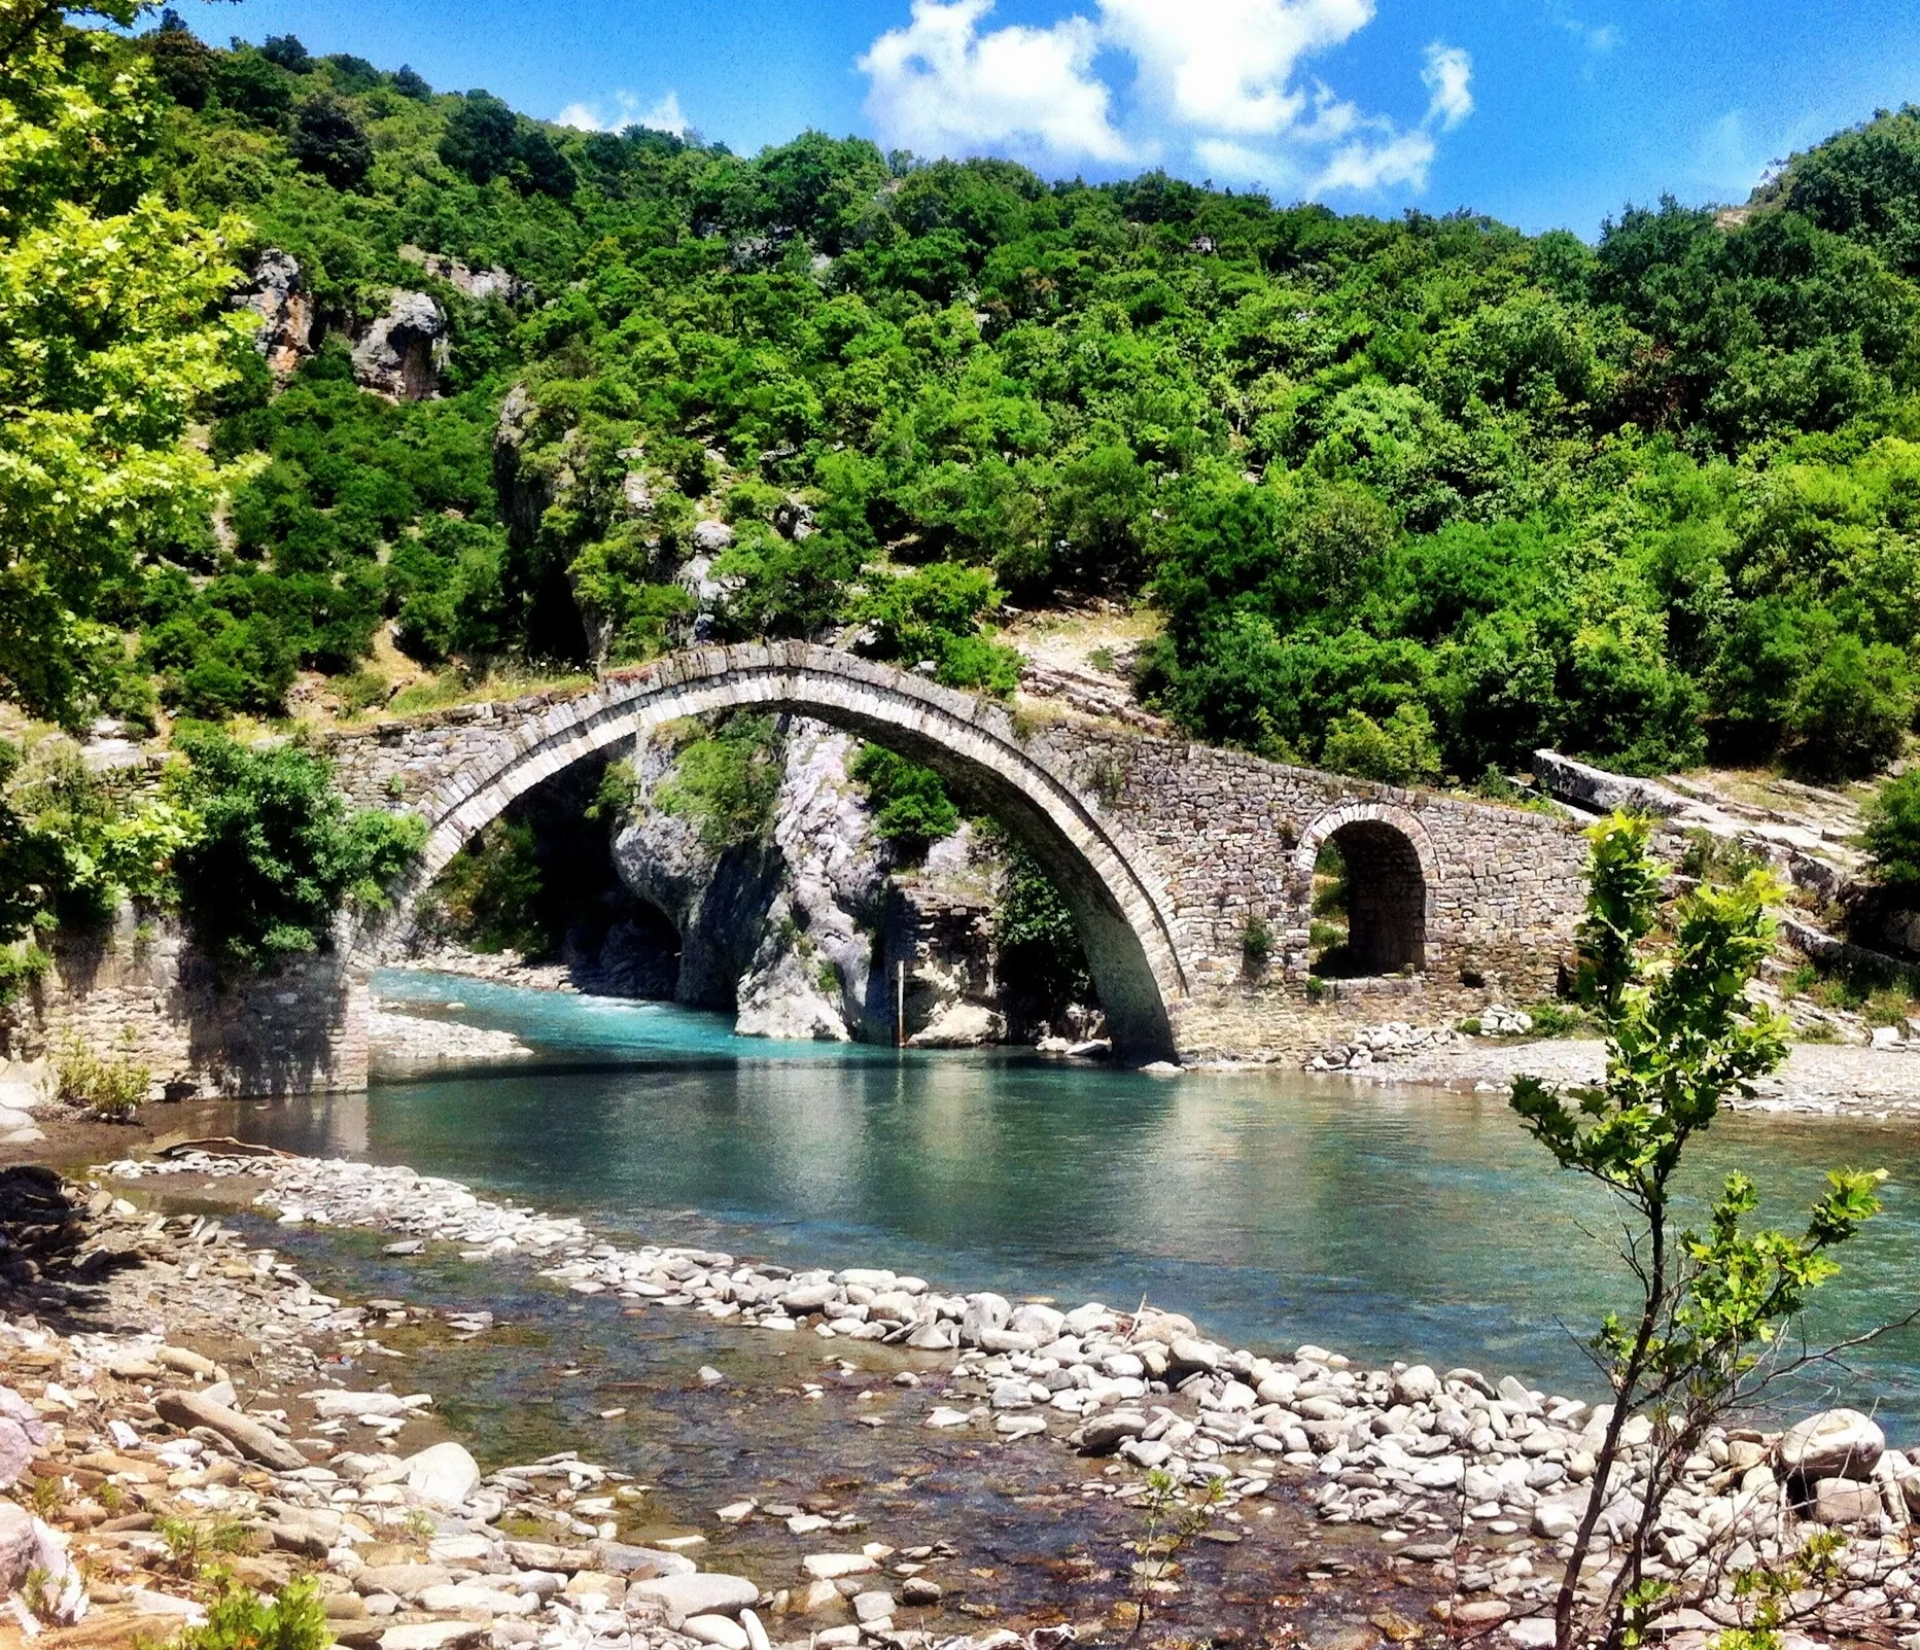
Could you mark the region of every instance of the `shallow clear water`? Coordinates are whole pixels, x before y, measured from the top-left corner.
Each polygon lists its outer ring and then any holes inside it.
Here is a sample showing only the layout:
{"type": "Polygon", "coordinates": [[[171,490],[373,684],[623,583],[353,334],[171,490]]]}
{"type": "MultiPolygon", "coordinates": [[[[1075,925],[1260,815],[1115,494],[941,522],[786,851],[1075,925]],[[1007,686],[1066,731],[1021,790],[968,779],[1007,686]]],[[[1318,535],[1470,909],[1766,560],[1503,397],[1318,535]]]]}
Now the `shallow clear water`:
{"type": "MultiPolygon", "coordinates": [[[[378,993],[424,1005],[461,1002],[460,1019],[514,1030],[542,1051],[539,1068],[378,1087],[365,1098],[260,1109],[244,1120],[251,1136],[405,1162],[588,1219],[604,1232],[714,1243],[793,1264],[887,1265],[957,1287],[1133,1306],[1143,1298],[1193,1315],[1210,1334],[1261,1349],[1315,1341],[1363,1357],[1471,1364],[1592,1396],[1596,1384],[1577,1339],[1620,1294],[1607,1200],[1560,1172],[1521,1133],[1501,1098],[1376,1087],[1283,1074],[1158,1078],[1005,1054],[921,1053],[736,1039],[721,1018],[662,1006],[532,992],[445,977],[388,973],[378,993]]],[[[1920,1305],[1920,1140],[1911,1126],[1728,1116],[1701,1148],[1698,1188],[1737,1166],[1752,1174],[1783,1221],[1812,1199],[1828,1165],[1886,1167],[1886,1213],[1850,1252],[1811,1326],[1822,1337],[1854,1332],[1920,1305]]],[[[1902,1332],[1858,1353],[1785,1401],[1798,1410],[1830,1394],[1884,1412],[1896,1437],[1920,1437],[1920,1333],[1902,1332]]]]}

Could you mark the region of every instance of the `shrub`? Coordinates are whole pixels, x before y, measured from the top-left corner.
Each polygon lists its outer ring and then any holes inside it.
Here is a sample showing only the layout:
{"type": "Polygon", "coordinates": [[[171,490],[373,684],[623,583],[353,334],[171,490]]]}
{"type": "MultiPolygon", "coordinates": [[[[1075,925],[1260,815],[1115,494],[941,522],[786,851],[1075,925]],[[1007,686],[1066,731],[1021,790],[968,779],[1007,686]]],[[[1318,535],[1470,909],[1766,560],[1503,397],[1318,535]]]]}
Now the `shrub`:
{"type": "Polygon", "coordinates": [[[865,745],[852,763],[849,774],[867,789],[878,835],[898,845],[907,859],[922,857],[929,844],[952,833],[960,824],[960,813],[937,773],[877,745],[865,745]]]}
{"type": "Polygon", "coordinates": [[[185,1629],[174,1642],[173,1650],[326,1650],[332,1641],[315,1580],[304,1577],[288,1584],[270,1600],[261,1599],[250,1587],[225,1579],[203,1625],[185,1629]]]}
{"type": "Polygon", "coordinates": [[[1402,704],[1383,725],[1358,710],[1350,710],[1334,721],[1327,733],[1320,758],[1328,769],[1391,784],[1407,784],[1437,779],[1442,761],[1430,713],[1419,704],[1402,704]]]}
{"type": "Polygon", "coordinates": [[[409,866],[426,839],[426,825],[418,817],[368,809],[354,814],[333,787],[331,766],[324,758],[296,744],[267,748],[246,748],[220,733],[201,733],[181,740],[188,762],[170,774],[172,796],[199,816],[200,834],[175,857],[182,906],[200,945],[227,971],[264,967],[290,954],[312,951],[326,942],[336,915],[344,908],[378,909],[385,905],[385,887],[409,866]]]}
{"type": "Polygon", "coordinates": [[[671,775],[656,788],[655,801],[665,812],[693,819],[703,842],[715,852],[764,839],[769,831],[784,771],[771,718],[735,716],[680,750],[671,775]]]}
{"type": "Polygon", "coordinates": [[[1272,935],[1264,916],[1257,912],[1249,914],[1242,936],[1243,962],[1248,973],[1258,975],[1264,971],[1269,961],[1272,947],[1272,935]]]}
{"type": "Polygon", "coordinates": [[[55,1052],[51,1080],[53,1095],[57,1102],[82,1109],[105,1121],[130,1122],[148,1097],[152,1081],[152,1069],[128,1059],[114,1059],[101,1056],[76,1036],[68,1038],[55,1052]]]}
{"type": "Polygon", "coordinates": [[[1920,768],[1887,782],[1866,806],[1866,825],[1860,840],[1872,862],[1875,875],[1880,884],[1896,897],[1909,900],[1920,898],[1920,768]]]}

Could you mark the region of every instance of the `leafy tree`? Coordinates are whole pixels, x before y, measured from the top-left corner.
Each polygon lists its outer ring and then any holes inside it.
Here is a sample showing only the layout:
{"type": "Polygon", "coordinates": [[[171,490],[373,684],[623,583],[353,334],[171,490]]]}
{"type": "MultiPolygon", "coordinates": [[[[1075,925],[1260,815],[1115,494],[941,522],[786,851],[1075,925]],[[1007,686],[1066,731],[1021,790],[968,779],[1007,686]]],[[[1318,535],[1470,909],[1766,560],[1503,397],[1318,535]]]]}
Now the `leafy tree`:
{"type": "Polygon", "coordinates": [[[1530,1076],[1515,1079],[1510,1103],[1526,1129],[1566,1169],[1588,1177],[1611,1193],[1620,1207],[1635,1301],[1628,1315],[1610,1314],[1592,1342],[1615,1394],[1554,1611],[1557,1646],[1637,1644],[1648,1621],[1673,1605],[1673,1585],[1645,1574],[1649,1546],[1668,1496],[1711,1425],[1754,1396],[1781,1368],[1779,1337],[1838,1268],[1831,1254],[1879,1210],[1878,1172],[1835,1171],[1801,1235],[1742,1226],[1759,1205],[1756,1187],[1739,1171],[1726,1177],[1703,1233],[1677,1224],[1676,1184],[1694,1140],[1712,1125],[1727,1094],[1745,1094],[1785,1057],[1785,1020],[1745,993],[1771,946],[1772,923],[1766,905],[1779,892],[1766,872],[1752,871],[1732,886],[1702,885],[1681,898],[1668,921],[1674,936],[1669,956],[1654,956],[1647,945],[1660,922],[1661,867],[1648,855],[1649,822],[1617,815],[1590,829],[1589,895],[1579,938],[1578,996],[1607,1034],[1606,1076],[1597,1084],[1559,1091],[1530,1076]],[[1579,1589],[1631,1418],[1653,1417],[1653,1457],[1639,1511],[1617,1543],[1621,1562],[1597,1604],[1583,1605],[1579,1589]]]}
{"type": "Polygon", "coordinates": [[[227,971],[254,969],[327,945],[335,918],[344,909],[377,910],[384,905],[388,886],[403,873],[425,843],[426,829],[420,818],[372,809],[350,814],[324,758],[296,744],[257,749],[212,732],[188,735],[179,742],[188,760],[171,774],[171,796],[200,820],[198,835],[174,857],[181,903],[198,943],[227,971]]]}
{"type": "Polygon", "coordinates": [[[512,110],[502,101],[481,89],[468,92],[448,117],[439,146],[439,157],[451,168],[481,185],[507,172],[513,160],[518,125],[512,110]]]}
{"type": "Polygon", "coordinates": [[[486,955],[512,949],[527,957],[546,952],[549,938],[538,914],[544,884],[532,826],[523,821],[496,819],[442,869],[419,902],[418,921],[425,932],[453,939],[486,955]]]}
{"type": "Polygon", "coordinates": [[[251,50],[238,50],[215,59],[211,76],[214,91],[222,107],[242,115],[271,132],[285,128],[294,104],[295,78],[262,53],[251,50]]]}
{"type": "Polygon", "coordinates": [[[297,36],[290,33],[278,36],[268,36],[260,49],[260,55],[270,62],[294,75],[306,75],[312,72],[315,63],[307,49],[297,36]]]}
{"type": "Polygon", "coordinates": [[[1094,1001],[1093,983],[1083,947],[1071,913],[1059,891],[1029,851],[1017,840],[1002,836],[1006,867],[995,915],[995,937],[1001,975],[1008,983],[1021,1014],[1031,1022],[1050,1025],[1069,1007],[1094,1001]]]}
{"type": "Polygon", "coordinates": [[[1797,768],[1816,777],[1860,777],[1874,771],[1896,757],[1915,711],[1914,679],[1902,651],[1886,643],[1865,644],[1853,635],[1835,637],[1796,684],[1785,718],[1787,759],[1797,768]]]}
{"type": "Polygon", "coordinates": [[[322,175],[335,189],[358,190],[363,186],[375,160],[371,136],[345,103],[325,94],[307,100],[300,108],[289,149],[302,169],[322,175]]]}
{"type": "Polygon", "coordinates": [[[211,53],[170,7],[162,12],[159,27],[145,39],[145,43],[156,81],[175,102],[186,108],[197,111],[205,107],[212,90],[211,53]]]}
{"type": "MultiPolygon", "coordinates": [[[[81,719],[119,650],[96,616],[104,586],[194,530],[222,478],[208,458],[181,440],[190,420],[213,393],[234,380],[240,318],[216,312],[237,274],[227,249],[244,231],[231,218],[210,229],[150,191],[140,151],[155,99],[151,77],[134,65],[116,68],[106,39],[66,30],[61,10],[21,0],[0,0],[0,24],[10,45],[0,65],[0,124],[13,134],[0,153],[0,326],[0,686],[35,714],[73,721],[81,719]]],[[[129,24],[140,9],[129,0],[94,9],[129,24]]]]}
{"type": "Polygon", "coordinates": [[[408,65],[403,65],[392,75],[390,83],[396,93],[412,100],[423,101],[432,96],[432,89],[429,83],[408,65]]]}
{"type": "Polygon", "coordinates": [[[935,563],[902,576],[877,580],[855,612],[872,629],[876,654],[911,664],[932,662],[938,680],[958,687],[983,687],[995,692],[1010,692],[1018,680],[1018,661],[1012,650],[988,641],[980,632],[981,620],[998,606],[1001,598],[990,573],[955,563],[935,563]]]}

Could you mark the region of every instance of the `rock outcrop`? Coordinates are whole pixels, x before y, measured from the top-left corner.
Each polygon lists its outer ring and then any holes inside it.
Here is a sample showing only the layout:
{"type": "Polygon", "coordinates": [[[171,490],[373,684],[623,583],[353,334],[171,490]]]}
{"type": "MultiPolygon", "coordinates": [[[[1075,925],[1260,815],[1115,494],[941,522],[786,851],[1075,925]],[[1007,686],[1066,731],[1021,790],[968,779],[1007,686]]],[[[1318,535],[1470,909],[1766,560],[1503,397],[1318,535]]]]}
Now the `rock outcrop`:
{"type": "MultiPolygon", "coordinates": [[[[1008,1040],[1010,1019],[998,971],[994,927],[1003,862],[965,823],[910,871],[896,869],[894,849],[876,831],[867,792],[847,772],[859,741],[817,723],[795,718],[782,731],[783,777],[766,841],[717,850],[704,841],[695,820],[659,806],[659,795],[677,760],[672,744],[657,739],[632,755],[635,804],[614,835],[613,860],[626,889],[663,913],[679,935],[678,977],[671,994],[683,1005],[734,1011],[740,1033],[781,1039],[892,1041],[903,964],[906,1040],[917,1046],[974,1046],[1008,1040]]],[[[647,964],[638,956],[626,964],[638,974],[647,964]]]]}
{"type": "Polygon", "coordinates": [[[317,327],[316,310],[299,261],[284,251],[269,248],[256,259],[249,284],[230,298],[232,308],[251,310],[262,318],[254,342],[277,382],[289,378],[313,351],[317,327]]]}
{"type": "Polygon", "coordinates": [[[438,394],[439,378],[448,354],[447,319],[437,302],[427,294],[400,290],[392,293],[387,312],[368,327],[351,352],[356,382],[363,388],[397,401],[417,401],[438,394]]]}
{"type": "Polygon", "coordinates": [[[530,285],[498,265],[476,270],[458,260],[439,254],[427,252],[417,246],[403,245],[397,250],[400,258],[421,268],[428,276],[445,282],[474,303],[497,298],[512,305],[530,295],[530,285]]]}

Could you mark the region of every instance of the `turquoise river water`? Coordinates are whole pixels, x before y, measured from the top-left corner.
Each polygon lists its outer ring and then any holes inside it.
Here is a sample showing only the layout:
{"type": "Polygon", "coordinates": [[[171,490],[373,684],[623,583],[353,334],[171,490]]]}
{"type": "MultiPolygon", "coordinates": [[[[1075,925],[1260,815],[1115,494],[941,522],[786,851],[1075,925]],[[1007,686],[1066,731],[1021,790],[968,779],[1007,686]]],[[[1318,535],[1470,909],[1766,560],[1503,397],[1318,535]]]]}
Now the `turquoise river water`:
{"type": "MultiPolygon", "coordinates": [[[[398,1162],[584,1218],[607,1235],[711,1243],[793,1265],[886,1265],[956,1287],[1133,1307],[1142,1299],[1191,1314],[1214,1337],[1268,1351],[1311,1340],[1365,1359],[1468,1364],[1592,1397],[1597,1385],[1579,1340],[1622,1293],[1608,1200],[1553,1167],[1496,1095],[1466,1095],[1273,1073],[1159,1078],[1008,1053],[922,1053],[734,1038],[723,1019],[664,1006],[519,990],[449,977],[389,972],[376,982],[382,997],[518,1033],[540,1051],[535,1066],[377,1087],[364,1098],[257,1108],[241,1119],[250,1137],[398,1162]]],[[[1739,1166],[1760,1183],[1770,1216],[1789,1221],[1816,1194],[1827,1166],[1885,1167],[1887,1212],[1853,1248],[1808,1327],[1825,1340],[1904,1316],[1920,1304],[1920,1143],[1912,1125],[1728,1115],[1701,1146],[1696,1193],[1739,1166]]],[[[1920,1439],[1920,1331],[1902,1331],[1855,1352],[1781,1400],[1796,1411],[1836,1397],[1881,1412],[1895,1438],[1920,1439]]]]}

